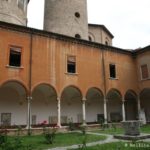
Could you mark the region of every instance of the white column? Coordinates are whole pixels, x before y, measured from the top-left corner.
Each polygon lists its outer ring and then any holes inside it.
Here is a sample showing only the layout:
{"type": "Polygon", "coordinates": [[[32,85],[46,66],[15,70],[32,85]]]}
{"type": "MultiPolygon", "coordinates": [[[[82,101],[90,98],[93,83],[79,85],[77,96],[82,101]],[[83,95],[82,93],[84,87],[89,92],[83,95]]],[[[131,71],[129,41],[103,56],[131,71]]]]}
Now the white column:
{"type": "Polygon", "coordinates": [[[57,118],[58,116],[57,122],[57,126],[61,128],[61,103],[60,98],[57,98],[57,118]]]}
{"type": "Polygon", "coordinates": [[[25,127],[29,130],[31,127],[31,103],[32,97],[30,96],[27,97],[28,108],[27,121],[27,127],[25,127]]]}
{"type": "Polygon", "coordinates": [[[108,119],[107,116],[107,101],[104,97],[104,123],[107,124],[108,123],[107,120],[108,119]]]}
{"type": "Polygon", "coordinates": [[[126,120],[125,109],[125,100],[123,98],[122,103],[122,121],[125,121],[126,120]]]}
{"type": "Polygon", "coordinates": [[[86,110],[85,106],[86,98],[83,98],[82,103],[82,107],[83,119],[83,125],[86,125],[86,110]]]}

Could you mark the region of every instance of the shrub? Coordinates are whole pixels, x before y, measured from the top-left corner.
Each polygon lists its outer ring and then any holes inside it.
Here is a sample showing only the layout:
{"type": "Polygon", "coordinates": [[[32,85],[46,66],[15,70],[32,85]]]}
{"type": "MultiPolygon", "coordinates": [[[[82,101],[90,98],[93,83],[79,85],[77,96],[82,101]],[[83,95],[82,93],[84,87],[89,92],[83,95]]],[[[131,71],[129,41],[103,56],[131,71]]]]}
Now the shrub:
{"type": "Polygon", "coordinates": [[[58,128],[54,128],[50,129],[49,127],[49,129],[45,127],[43,129],[43,133],[47,144],[53,144],[55,137],[57,129],[58,128]]]}

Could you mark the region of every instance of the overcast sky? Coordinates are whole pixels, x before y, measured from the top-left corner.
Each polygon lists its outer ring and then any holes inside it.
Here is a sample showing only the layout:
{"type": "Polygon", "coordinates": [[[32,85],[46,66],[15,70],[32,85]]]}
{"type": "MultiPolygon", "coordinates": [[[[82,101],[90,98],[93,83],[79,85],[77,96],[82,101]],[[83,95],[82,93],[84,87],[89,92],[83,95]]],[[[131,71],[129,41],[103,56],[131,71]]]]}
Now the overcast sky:
{"type": "MultiPolygon", "coordinates": [[[[88,4],[88,19],[89,23],[100,24],[102,24],[106,26],[114,36],[113,42],[113,46],[118,47],[130,49],[135,49],[140,47],[144,47],[148,45],[150,45],[150,0],[87,0],[88,4]]],[[[29,6],[28,9],[28,26],[40,29],[43,29],[43,20],[44,4],[44,0],[30,0],[29,6]]]]}

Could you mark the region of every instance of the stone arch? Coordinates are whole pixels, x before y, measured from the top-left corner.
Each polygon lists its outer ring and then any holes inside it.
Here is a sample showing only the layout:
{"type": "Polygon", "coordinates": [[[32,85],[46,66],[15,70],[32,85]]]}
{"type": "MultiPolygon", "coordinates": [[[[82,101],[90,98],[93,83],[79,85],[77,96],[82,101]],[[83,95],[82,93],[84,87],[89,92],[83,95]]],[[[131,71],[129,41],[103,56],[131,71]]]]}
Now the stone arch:
{"type": "Polygon", "coordinates": [[[125,104],[125,108],[126,120],[136,120],[138,117],[138,110],[137,105],[138,107],[137,100],[137,96],[136,92],[133,91],[133,90],[130,90],[126,91],[126,92],[124,96],[125,104]]]}
{"type": "Polygon", "coordinates": [[[26,86],[22,83],[20,81],[14,80],[8,80],[3,83],[2,84],[0,88],[0,105],[1,123],[3,125],[22,125],[26,125],[27,113],[27,100],[26,100],[28,92],[26,86]]]}
{"type": "Polygon", "coordinates": [[[104,106],[103,108],[104,104],[104,97],[103,93],[99,88],[95,87],[90,87],[92,88],[89,88],[86,94],[86,119],[87,123],[96,123],[102,121],[100,120],[104,120],[104,108],[103,110],[104,106]]]}
{"type": "Polygon", "coordinates": [[[93,33],[89,32],[88,35],[89,41],[95,42],[95,37],[93,33]]]}
{"type": "Polygon", "coordinates": [[[72,85],[65,87],[62,92],[61,95],[61,121],[62,125],[67,123],[70,120],[75,123],[81,123],[83,121],[82,116],[82,95],[81,90],[77,87],[73,85],[72,85]]]}
{"type": "Polygon", "coordinates": [[[44,121],[45,121],[49,124],[56,124],[57,122],[57,93],[54,87],[49,84],[45,83],[40,83],[33,88],[32,93],[32,99],[31,108],[32,117],[31,115],[32,121],[31,120],[32,125],[40,124],[44,121]],[[40,110],[42,111],[39,111],[40,110]]]}
{"type": "Polygon", "coordinates": [[[149,124],[150,120],[150,108],[149,110],[150,106],[150,87],[146,88],[144,88],[140,93],[140,97],[141,109],[143,116],[144,114],[143,118],[145,115],[146,122],[148,122],[149,124]]]}
{"type": "Polygon", "coordinates": [[[120,122],[122,119],[122,96],[120,91],[116,89],[110,89],[106,95],[107,103],[107,109],[108,117],[108,121],[113,122],[120,122]]]}

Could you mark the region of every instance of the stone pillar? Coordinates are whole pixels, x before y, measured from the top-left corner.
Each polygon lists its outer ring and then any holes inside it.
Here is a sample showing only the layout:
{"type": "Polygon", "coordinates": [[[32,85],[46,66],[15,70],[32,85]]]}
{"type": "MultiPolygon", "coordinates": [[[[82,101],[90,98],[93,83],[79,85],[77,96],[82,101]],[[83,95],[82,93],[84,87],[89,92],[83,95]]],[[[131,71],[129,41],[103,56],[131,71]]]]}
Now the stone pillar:
{"type": "Polygon", "coordinates": [[[123,98],[122,103],[122,121],[126,121],[125,108],[125,100],[123,98]]]}
{"type": "Polygon", "coordinates": [[[83,125],[86,125],[86,110],[85,106],[86,98],[83,98],[82,101],[82,111],[83,119],[82,117],[83,121],[83,125]]]}
{"type": "Polygon", "coordinates": [[[31,103],[32,97],[30,96],[27,97],[28,108],[27,121],[27,127],[26,127],[29,131],[31,127],[31,103]]]}
{"type": "Polygon", "coordinates": [[[57,126],[61,128],[61,102],[59,96],[57,99],[57,118],[58,116],[57,121],[57,126]]]}
{"type": "Polygon", "coordinates": [[[140,97],[138,97],[137,102],[138,114],[138,119],[141,120],[141,114],[140,116],[141,110],[140,97]]]}
{"type": "Polygon", "coordinates": [[[108,123],[107,120],[108,122],[107,113],[107,101],[104,97],[104,123],[107,124],[108,123]]]}

